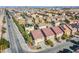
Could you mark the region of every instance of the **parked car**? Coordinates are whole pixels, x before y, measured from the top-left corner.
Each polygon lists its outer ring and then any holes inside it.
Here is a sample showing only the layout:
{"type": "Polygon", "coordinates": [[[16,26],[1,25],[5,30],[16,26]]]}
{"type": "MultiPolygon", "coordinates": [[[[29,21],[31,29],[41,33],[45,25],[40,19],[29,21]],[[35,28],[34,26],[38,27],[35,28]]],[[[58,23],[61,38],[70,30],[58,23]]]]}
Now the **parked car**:
{"type": "Polygon", "coordinates": [[[74,45],[70,47],[73,51],[77,51],[75,50],[79,49],[79,45],[74,45]]]}
{"type": "Polygon", "coordinates": [[[73,52],[68,49],[63,49],[63,51],[59,51],[58,53],[71,53],[73,52]]]}
{"type": "Polygon", "coordinates": [[[79,44],[74,40],[70,40],[70,42],[74,43],[75,44],[79,44]]]}
{"type": "Polygon", "coordinates": [[[73,52],[68,49],[63,49],[63,53],[71,53],[73,52]]]}
{"type": "Polygon", "coordinates": [[[63,53],[63,51],[59,51],[58,53],[63,53]]]}

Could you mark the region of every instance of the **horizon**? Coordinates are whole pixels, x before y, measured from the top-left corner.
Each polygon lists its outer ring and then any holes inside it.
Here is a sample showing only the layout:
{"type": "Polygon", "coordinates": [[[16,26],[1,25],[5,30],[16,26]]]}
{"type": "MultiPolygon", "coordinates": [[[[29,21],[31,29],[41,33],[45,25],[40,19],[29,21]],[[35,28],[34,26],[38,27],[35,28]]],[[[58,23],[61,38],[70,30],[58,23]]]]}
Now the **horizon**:
{"type": "Polygon", "coordinates": [[[79,6],[0,6],[0,8],[19,8],[17,7],[24,8],[22,7],[29,8],[79,8],[79,6]]]}

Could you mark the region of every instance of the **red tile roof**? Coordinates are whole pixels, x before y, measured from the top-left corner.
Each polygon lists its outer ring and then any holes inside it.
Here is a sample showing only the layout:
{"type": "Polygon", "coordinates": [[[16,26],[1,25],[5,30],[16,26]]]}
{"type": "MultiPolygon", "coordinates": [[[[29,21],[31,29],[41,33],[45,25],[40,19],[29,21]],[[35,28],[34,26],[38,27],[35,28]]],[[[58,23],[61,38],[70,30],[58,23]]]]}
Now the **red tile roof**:
{"type": "Polygon", "coordinates": [[[46,37],[54,35],[54,32],[49,28],[44,28],[42,29],[41,29],[45,36],[46,37]]]}
{"type": "Polygon", "coordinates": [[[31,34],[34,39],[38,39],[44,37],[41,31],[42,30],[33,30],[35,31],[31,31],[31,34]]]}
{"type": "Polygon", "coordinates": [[[55,33],[56,35],[64,32],[57,26],[55,27],[51,27],[51,28],[55,33]]]}
{"type": "Polygon", "coordinates": [[[63,31],[65,30],[70,31],[72,31],[65,25],[61,26],[60,26],[63,31]]]}
{"type": "Polygon", "coordinates": [[[70,26],[72,25],[67,24],[65,25],[71,30],[72,30],[74,29],[70,26]]]}

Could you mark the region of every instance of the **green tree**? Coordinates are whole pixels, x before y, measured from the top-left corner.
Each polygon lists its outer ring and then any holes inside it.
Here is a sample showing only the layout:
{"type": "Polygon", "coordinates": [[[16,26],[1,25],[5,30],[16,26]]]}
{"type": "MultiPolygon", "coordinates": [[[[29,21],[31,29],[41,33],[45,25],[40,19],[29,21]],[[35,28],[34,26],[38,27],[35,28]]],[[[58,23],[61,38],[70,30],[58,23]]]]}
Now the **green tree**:
{"type": "Polygon", "coordinates": [[[5,23],[6,23],[5,19],[5,15],[2,22],[5,23]]]}
{"type": "Polygon", "coordinates": [[[55,26],[55,21],[50,22],[53,23],[51,24],[55,26]]]}
{"type": "Polygon", "coordinates": [[[6,28],[4,27],[2,27],[2,33],[5,33],[6,32],[6,28]]]}
{"type": "Polygon", "coordinates": [[[63,34],[62,39],[68,39],[68,35],[67,34],[63,34]]]}
{"type": "Polygon", "coordinates": [[[70,21],[66,19],[63,21],[69,24],[70,22],[70,21]]]}
{"type": "Polygon", "coordinates": [[[49,39],[50,40],[46,40],[45,43],[47,45],[53,46],[53,42],[49,39]]]}
{"type": "Polygon", "coordinates": [[[17,20],[13,17],[12,16],[13,20],[17,26],[19,30],[22,34],[22,35],[27,43],[29,39],[29,36],[27,32],[26,30],[25,32],[25,28],[24,25],[21,25],[17,22],[19,21],[15,21],[17,20]]]}
{"type": "Polygon", "coordinates": [[[0,52],[1,52],[5,49],[11,47],[9,45],[9,41],[8,41],[3,38],[1,38],[0,41],[0,52]]]}

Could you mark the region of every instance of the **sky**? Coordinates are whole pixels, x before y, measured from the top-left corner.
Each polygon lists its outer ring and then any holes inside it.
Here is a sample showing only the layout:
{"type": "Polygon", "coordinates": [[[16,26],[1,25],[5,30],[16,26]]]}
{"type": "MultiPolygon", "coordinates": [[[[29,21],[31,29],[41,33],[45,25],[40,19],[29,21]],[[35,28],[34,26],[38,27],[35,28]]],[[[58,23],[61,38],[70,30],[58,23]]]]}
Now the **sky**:
{"type": "Polygon", "coordinates": [[[21,7],[26,7],[37,8],[44,8],[44,7],[48,8],[52,7],[51,8],[55,7],[53,8],[79,8],[79,6],[0,6],[0,8],[10,8],[21,7]]]}
{"type": "Polygon", "coordinates": [[[79,0],[0,0],[0,6],[79,6],[79,0]]]}

